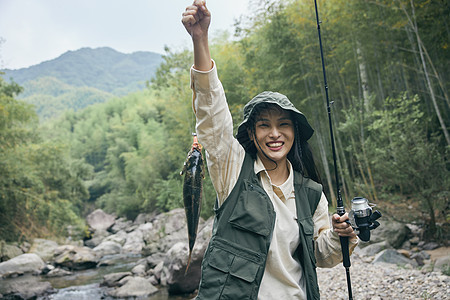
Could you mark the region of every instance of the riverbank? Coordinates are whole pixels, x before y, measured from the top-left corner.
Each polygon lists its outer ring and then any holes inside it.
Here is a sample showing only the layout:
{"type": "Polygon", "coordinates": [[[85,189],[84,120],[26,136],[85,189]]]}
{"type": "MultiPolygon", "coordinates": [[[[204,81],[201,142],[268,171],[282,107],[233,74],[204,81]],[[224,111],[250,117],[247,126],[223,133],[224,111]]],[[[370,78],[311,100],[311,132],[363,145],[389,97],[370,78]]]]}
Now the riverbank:
{"type": "MultiPolygon", "coordinates": [[[[166,213],[157,215],[142,215],[132,222],[116,218],[101,211],[94,211],[87,219],[93,233],[92,238],[84,241],[67,241],[71,243],[60,245],[54,241],[35,239],[22,254],[0,263],[0,293],[7,299],[124,299],[133,298],[157,300],[191,299],[195,294],[200,278],[200,265],[211,234],[213,220],[201,221],[190,267],[186,277],[185,273],[188,254],[187,239],[187,231],[183,209],[177,209],[166,213]]],[[[373,231],[370,243],[360,243],[351,257],[352,265],[350,269],[354,299],[448,299],[450,283],[449,275],[450,249],[434,242],[422,241],[423,230],[415,225],[407,225],[390,220],[385,220],[380,227],[373,231]]],[[[344,267],[340,264],[332,269],[318,269],[318,276],[322,299],[348,299],[347,285],[344,267]]]]}
{"type": "MultiPolygon", "coordinates": [[[[434,271],[430,272],[425,269],[420,270],[411,266],[398,266],[394,264],[380,262],[373,264],[373,257],[362,257],[355,252],[351,257],[351,262],[350,273],[352,286],[353,298],[360,300],[382,300],[386,299],[395,300],[436,299],[443,300],[450,299],[450,277],[444,274],[440,271],[434,271]]],[[[330,269],[318,269],[318,277],[321,295],[321,299],[331,299],[335,300],[348,299],[348,294],[345,269],[341,263],[335,267],[330,269]]],[[[435,250],[448,256],[450,253],[450,247],[442,247],[435,250]]]]}

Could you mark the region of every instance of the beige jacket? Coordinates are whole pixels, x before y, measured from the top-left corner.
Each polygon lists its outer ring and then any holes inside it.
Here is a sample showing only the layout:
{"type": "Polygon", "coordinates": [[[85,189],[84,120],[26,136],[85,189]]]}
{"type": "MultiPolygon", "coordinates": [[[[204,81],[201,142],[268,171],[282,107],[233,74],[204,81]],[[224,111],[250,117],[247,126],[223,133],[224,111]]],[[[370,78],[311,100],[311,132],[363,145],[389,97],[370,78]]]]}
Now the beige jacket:
{"type": "MultiPolygon", "coordinates": [[[[223,203],[232,190],[238,178],[245,155],[245,151],[233,135],[233,123],[222,85],[218,78],[215,62],[211,71],[203,72],[191,68],[191,84],[194,94],[193,108],[196,115],[196,130],[199,141],[205,148],[209,172],[219,200],[219,204],[223,203]]],[[[280,186],[273,186],[261,161],[258,158],[255,162],[255,172],[259,175],[263,187],[272,200],[276,214],[276,221],[265,271],[260,288],[258,299],[306,299],[306,290],[302,276],[302,268],[293,255],[299,244],[298,227],[296,217],[295,195],[294,190],[292,165],[289,178],[280,186]]],[[[323,193],[313,218],[314,224],[314,237],[316,244],[316,258],[318,267],[332,267],[338,264],[342,259],[340,243],[338,235],[331,230],[328,212],[328,201],[323,193]]],[[[351,252],[357,244],[358,239],[350,240],[351,252]]]]}

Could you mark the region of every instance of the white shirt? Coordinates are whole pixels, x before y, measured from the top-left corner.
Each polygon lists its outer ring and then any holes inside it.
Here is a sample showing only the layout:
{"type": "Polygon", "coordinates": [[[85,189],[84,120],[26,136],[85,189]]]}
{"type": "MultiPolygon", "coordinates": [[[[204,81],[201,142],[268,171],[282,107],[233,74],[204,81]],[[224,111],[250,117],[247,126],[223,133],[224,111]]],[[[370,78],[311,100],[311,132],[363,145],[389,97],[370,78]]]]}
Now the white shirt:
{"type": "MultiPolygon", "coordinates": [[[[191,68],[191,87],[193,91],[193,108],[196,115],[196,128],[198,139],[205,149],[209,173],[217,194],[220,206],[231,192],[239,176],[245,155],[245,151],[233,134],[233,123],[222,85],[218,78],[215,62],[213,67],[210,71],[204,72],[191,68]]],[[[267,173],[259,157],[255,162],[254,172],[259,175],[263,188],[269,196],[273,204],[276,214],[275,226],[268,254],[265,270],[257,299],[306,299],[306,289],[301,266],[294,257],[294,253],[299,244],[299,230],[296,218],[295,193],[294,188],[292,167],[289,163],[290,174],[287,180],[280,186],[273,186],[267,173]],[[280,198],[273,190],[280,189],[282,193],[280,198]]],[[[323,192],[319,204],[313,216],[317,267],[332,267],[338,264],[342,259],[339,236],[330,229],[330,222],[328,214],[328,202],[323,192]]],[[[350,240],[350,251],[356,246],[358,239],[350,240]]]]}

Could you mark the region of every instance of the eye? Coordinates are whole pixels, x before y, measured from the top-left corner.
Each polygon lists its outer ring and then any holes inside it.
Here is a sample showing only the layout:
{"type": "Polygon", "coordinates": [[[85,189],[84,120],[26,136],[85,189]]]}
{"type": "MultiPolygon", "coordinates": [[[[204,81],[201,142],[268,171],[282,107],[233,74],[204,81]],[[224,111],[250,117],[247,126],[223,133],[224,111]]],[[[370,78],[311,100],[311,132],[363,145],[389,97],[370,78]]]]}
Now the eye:
{"type": "Polygon", "coordinates": [[[267,123],[259,122],[255,125],[260,128],[266,128],[270,126],[267,124],[267,123]]]}
{"type": "Polygon", "coordinates": [[[288,121],[280,123],[280,126],[284,127],[291,126],[292,126],[292,122],[288,121]]]}

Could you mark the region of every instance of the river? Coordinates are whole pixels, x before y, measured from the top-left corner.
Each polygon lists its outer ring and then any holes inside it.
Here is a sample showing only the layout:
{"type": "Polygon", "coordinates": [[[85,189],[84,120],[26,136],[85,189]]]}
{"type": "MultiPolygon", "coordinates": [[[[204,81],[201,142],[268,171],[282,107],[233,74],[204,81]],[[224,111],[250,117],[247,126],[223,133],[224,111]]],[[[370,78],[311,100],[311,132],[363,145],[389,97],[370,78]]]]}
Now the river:
{"type": "MultiPolygon", "coordinates": [[[[52,277],[27,275],[5,279],[2,284],[20,284],[29,280],[45,281],[50,282],[56,293],[36,298],[39,300],[94,300],[98,299],[111,300],[118,299],[107,296],[106,287],[100,286],[104,275],[112,273],[132,271],[130,270],[136,266],[136,262],[142,258],[140,255],[122,255],[112,255],[103,257],[101,261],[102,265],[97,268],[75,271],[71,275],[56,277],[52,277]]],[[[194,295],[169,295],[166,288],[158,286],[159,292],[145,299],[152,300],[179,300],[192,299],[194,295]]]]}

